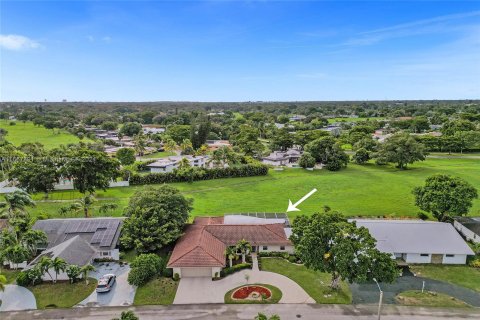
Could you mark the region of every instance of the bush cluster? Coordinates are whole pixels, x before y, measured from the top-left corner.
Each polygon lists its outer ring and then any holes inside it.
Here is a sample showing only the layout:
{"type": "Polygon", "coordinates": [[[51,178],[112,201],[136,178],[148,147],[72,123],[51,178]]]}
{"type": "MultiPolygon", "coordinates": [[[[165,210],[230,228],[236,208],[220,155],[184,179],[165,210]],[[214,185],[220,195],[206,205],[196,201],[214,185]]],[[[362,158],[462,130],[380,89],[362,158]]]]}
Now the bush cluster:
{"type": "Polygon", "coordinates": [[[161,274],[161,272],[164,267],[165,261],[156,254],[142,254],[137,257],[134,260],[131,264],[131,269],[128,275],[128,282],[130,285],[141,286],[147,283],[151,279],[156,276],[161,274]]]}
{"type": "Polygon", "coordinates": [[[238,264],[231,267],[227,267],[221,270],[220,276],[223,277],[234,273],[244,269],[251,269],[252,267],[253,266],[249,263],[241,263],[243,264],[238,264]]]}
{"type": "Polygon", "coordinates": [[[243,177],[267,175],[268,173],[268,166],[261,164],[248,164],[244,165],[224,168],[212,168],[208,169],[200,168],[193,168],[196,170],[181,171],[183,170],[176,170],[172,172],[164,173],[153,173],[142,175],[135,174],[130,177],[130,185],[159,184],[177,182],[187,182],[203,180],[208,180],[226,178],[243,177]]]}

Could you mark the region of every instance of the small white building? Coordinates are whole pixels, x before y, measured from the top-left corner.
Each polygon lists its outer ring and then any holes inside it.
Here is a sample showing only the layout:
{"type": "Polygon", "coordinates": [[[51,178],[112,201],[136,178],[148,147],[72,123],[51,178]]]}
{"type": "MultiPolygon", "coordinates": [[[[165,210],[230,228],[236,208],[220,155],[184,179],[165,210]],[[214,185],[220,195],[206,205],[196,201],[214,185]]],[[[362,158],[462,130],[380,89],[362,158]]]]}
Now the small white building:
{"type": "Polygon", "coordinates": [[[357,226],[367,228],[372,236],[377,240],[377,248],[381,251],[391,254],[392,258],[399,259],[412,264],[418,263],[425,264],[431,263],[436,264],[465,264],[468,255],[474,255],[474,253],[451,224],[447,223],[416,220],[372,220],[356,219],[357,226]]]}
{"type": "Polygon", "coordinates": [[[472,241],[476,243],[480,243],[480,217],[456,217],[454,220],[454,226],[467,240],[472,241]]]}
{"type": "Polygon", "coordinates": [[[182,159],[186,158],[189,162],[191,167],[206,167],[207,162],[208,158],[207,156],[196,156],[187,155],[183,156],[172,156],[160,159],[146,166],[150,168],[150,173],[166,173],[171,172],[175,169],[177,169],[182,159]]]}
{"type": "Polygon", "coordinates": [[[161,133],[165,132],[165,128],[161,127],[159,127],[143,125],[142,128],[143,133],[146,134],[154,134],[161,133]]]}

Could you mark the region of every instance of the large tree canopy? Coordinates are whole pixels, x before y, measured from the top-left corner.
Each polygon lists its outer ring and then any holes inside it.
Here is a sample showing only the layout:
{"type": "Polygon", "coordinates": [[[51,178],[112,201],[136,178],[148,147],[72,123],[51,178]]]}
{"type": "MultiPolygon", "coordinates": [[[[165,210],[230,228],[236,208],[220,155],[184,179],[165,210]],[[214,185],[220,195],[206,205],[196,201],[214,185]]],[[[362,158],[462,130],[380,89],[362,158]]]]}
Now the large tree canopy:
{"type": "Polygon", "coordinates": [[[427,178],[424,186],[414,188],[413,193],[415,197],[415,204],[422,210],[432,213],[434,217],[441,221],[450,221],[452,217],[466,215],[472,206],[472,201],[478,197],[478,193],[475,187],[461,178],[438,174],[427,178]]]}
{"type": "Polygon", "coordinates": [[[138,134],[142,131],[142,126],[140,123],[136,122],[126,122],[121,128],[119,132],[122,135],[128,136],[132,137],[138,134]]]}
{"type": "Polygon", "coordinates": [[[396,167],[400,169],[406,169],[408,164],[411,164],[417,161],[424,161],[427,153],[423,144],[416,141],[416,139],[408,134],[400,133],[390,137],[382,144],[379,147],[378,153],[376,154],[377,162],[379,164],[391,162],[396,163],[396,167]]]}
{"type": "Polygon", "coordinates": [[[84,148],[80,148],[72,150],[68,153],[68,157],[60,171],[64,177],[72,178],[74,187],[82,193],[89,192],[93,193],[97,189],[106,189],[109,185],[110,181],[118,176],[119,168],[119,164],[118,160],[110,158],[103,152],[96,151],[84,148]]]}
{"type": "Polygon", "coordinates": [[[167,185],[163,185],[159,188],[148,188],[136,192],[131,198],[128,206],[125,212],[127,218],[124,223],[121,241],[124,246],[128,248],[133,248],[142,253],[149,252],[153,252],[175,241],[181,236],[191,208],[192,200],[184,197],[177,189],[167,185]]]}
{"type": "Polygon", "coordinates": [[[299,216],[294,220],[291,239],[295,246],[296,252],[301,258],[307,268],[330,273],[332,277],[331,288],[338,288],[341,278],[351,283],[369,281],[375,279],[385,282],[392,282],[397,276],[396,264],[389,254],[380,252],[376,247],[376,241],[369,233],[368,229],[362,227],[358,228],[354,222],[350,222],[341,214],[337,212],[327,212],[323,213],[316,213],[311,216],[299,216]]]}
{"type": "Polygon", "coordinates": [[[346,154],[336,142],[334,138],[330,136],[326,136],[315,140],[309,143],[305,147],[305,151],[310,153],[314,157],[317,162],[320,162],[325,165],[328,170],[333,171],[337,171],[342,168],[346,167],[349,159],[348,155],[346,154]]]}
{"type": "Polygon", "coordinates": [[[60,175],[57,164],[49,157],[42,157],[38,158],[27,158],[23,161],[16,162],[10,174],[10,176],[18,181],[19,187],[31,193],[42,192],[48,195],[48,193],[54,190],[54,185],[59,182],[60,175]]]}

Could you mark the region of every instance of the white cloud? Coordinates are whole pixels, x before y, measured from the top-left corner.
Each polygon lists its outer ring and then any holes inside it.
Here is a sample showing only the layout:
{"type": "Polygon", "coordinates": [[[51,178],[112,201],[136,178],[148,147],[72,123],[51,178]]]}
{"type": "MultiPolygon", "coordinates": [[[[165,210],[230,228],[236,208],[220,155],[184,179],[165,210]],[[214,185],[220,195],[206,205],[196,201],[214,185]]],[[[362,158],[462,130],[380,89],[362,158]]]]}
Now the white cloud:
{"type": "Polygon", "coordinates": [[[112,38],[108,36],[104,36],[102,39],[104,42],[109,43],[110,43],[112,39],[110,39],[112,38]]]}
{"type": "Polygon", "coordinates": [[[12,50],[25,50],[39,48],[40,44],[37,42],[27,37],[19,35],[0,35],[0,47],[5,49],[12,50]]]}

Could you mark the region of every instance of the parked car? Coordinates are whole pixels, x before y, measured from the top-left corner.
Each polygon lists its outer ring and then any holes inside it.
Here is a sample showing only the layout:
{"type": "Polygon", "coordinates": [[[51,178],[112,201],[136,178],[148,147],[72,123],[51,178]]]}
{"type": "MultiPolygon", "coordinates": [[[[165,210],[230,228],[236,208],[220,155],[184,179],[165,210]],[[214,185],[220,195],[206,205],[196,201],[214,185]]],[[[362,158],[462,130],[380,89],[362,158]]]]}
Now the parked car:
{"type": "Polygon", "coordinates": [[[103,275],[98,281],[98,283],[96,288],[96,292],[102,293],[103,292],[109,292],[113,286],[116,280],[116,276],[113,274],[105,274],[107,275],[103,275]]]}

